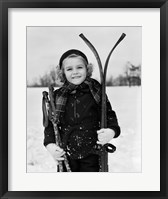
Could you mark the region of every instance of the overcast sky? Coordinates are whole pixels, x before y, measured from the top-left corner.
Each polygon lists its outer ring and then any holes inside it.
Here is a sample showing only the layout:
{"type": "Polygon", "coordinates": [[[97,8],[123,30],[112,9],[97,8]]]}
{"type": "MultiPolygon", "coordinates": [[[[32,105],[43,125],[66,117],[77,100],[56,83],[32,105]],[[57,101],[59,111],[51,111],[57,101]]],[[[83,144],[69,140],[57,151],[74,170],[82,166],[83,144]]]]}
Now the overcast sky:
{"type": "Polygon", "coordinates": [[[116,76],[123,73],[124,67],[128,60],[135,65],[141,64],[142,48],[142,27],[78,27],[70,27],[27,27],[27,79],[30,83],[41,76],[48,72],[51,68],[55,67],[58,63],[61,55],[66,51],[70,49],[78,49],[84,52],[88,58],[89,62],[94,64],[94,70],[93,77],[99,78],[99,71],[96,59],[92,52],[82,39],[78,36],[82,32],[88,40],[92,43],[98,52],[103,65],[104,66],[105,61],[110,51],[123,32],[127,35],[122,42],[117,46],[112,55],[110,59],[107,74],[107,78],[111,76],[116,76]]]}

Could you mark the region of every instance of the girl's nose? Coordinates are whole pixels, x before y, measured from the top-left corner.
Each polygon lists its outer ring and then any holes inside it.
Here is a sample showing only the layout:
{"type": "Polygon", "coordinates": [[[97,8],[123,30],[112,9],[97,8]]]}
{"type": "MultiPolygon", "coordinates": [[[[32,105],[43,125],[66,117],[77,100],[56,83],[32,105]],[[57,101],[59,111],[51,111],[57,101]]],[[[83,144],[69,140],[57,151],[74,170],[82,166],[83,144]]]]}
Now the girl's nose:
{"type": "Polygon", "coordinates": [[[75,68],[73,71],[73,74],[76,74],[77,72],[77,70],[75,68]]]}

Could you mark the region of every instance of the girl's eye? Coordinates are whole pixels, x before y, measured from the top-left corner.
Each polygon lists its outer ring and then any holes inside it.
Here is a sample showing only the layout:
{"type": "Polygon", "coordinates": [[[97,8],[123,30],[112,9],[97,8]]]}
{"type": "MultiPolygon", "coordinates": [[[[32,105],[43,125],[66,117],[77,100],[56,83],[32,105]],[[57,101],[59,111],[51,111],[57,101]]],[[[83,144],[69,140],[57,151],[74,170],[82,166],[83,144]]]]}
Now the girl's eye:
{"type": "Polygon", "coordinates": [[[70,71],[73,69],[69,68],[65,70],[70,71]]]}
{"type": "Polygon", "coordinates": [[[78,66],[78,69],[82,69],[83,67],[82,66],[78,66]]]}

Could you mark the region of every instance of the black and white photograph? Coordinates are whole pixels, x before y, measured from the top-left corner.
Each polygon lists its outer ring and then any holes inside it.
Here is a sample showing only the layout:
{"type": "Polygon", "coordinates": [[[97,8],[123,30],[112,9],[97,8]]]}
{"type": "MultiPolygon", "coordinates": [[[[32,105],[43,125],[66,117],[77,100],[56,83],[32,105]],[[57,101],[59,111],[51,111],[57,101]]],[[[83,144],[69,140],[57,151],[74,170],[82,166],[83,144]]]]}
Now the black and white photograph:
{"type": "Polygon", "coordinates": [[[1,144],[0,155],[0,198],[75,198],[148,198],[167,199],[167,139],[166,135],[167,129],[166,119],[167,115],[166,101],[167,93],[167,31],[167,15],[168,7],[167,0],[159,1],[104,1],[68,1],[14,0],[6,1],[0,0],[0,33],[2,46],[0,54],[1,94],[0,106],[1,120],[0,140],[1,144]]]}
{"type": "Polygon", "coordinates": [[[142,26],[27,26],[26,29],[26,92],[26,131],[26,173],[79,172],[99,172],[122,173],[142,173],[142,153],[141,110],[141,71],[143,70],[142,61],[142,26]]]}

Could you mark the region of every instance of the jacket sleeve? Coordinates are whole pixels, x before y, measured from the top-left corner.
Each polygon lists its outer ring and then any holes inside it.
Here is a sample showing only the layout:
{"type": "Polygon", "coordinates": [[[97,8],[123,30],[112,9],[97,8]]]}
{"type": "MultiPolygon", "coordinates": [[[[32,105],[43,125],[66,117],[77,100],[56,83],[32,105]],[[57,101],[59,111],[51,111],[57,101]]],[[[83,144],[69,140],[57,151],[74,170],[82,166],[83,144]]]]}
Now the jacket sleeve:
{"type": "Polygon", "coordinates": [[[107,100],[106,104],[107,108],[107,127],[113,129],[115,131],[115,135],[114,138],[118,137],[120,134],[120,127],[119,127],[117,118],[116,114],[114,110],[112,110],[112,108],[107,96],[106,95],[107,100]]]}

